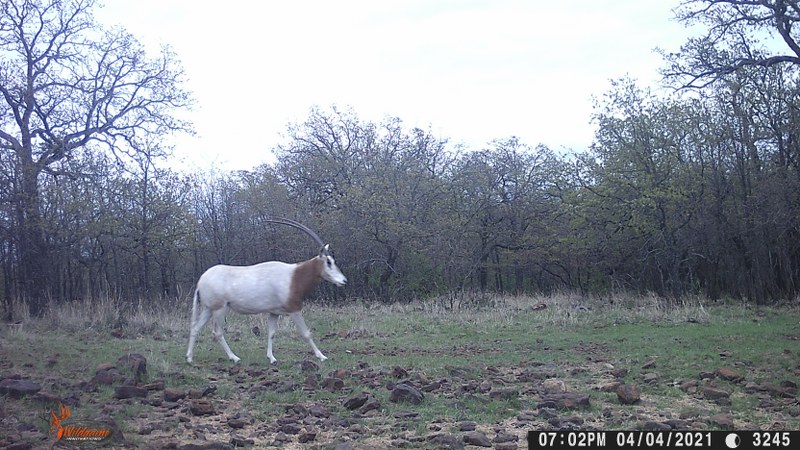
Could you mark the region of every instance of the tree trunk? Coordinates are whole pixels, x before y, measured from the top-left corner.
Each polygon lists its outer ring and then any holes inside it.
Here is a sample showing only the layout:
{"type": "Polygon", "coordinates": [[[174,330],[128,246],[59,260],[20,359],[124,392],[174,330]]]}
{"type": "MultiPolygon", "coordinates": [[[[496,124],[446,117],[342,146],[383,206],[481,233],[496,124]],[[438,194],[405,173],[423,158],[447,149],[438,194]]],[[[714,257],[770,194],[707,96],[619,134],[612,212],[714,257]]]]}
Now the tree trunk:
{"type": "Polygon", "coordinates": [[[41,213],[41,201],[38,183],[39,170],[30,160],[24,161],[26,155],[22,155],[20,165],[18,192],[16,200],[17,230],[18,276],[19,284],[18,289],[19,295],[27,304],[32,315],[40,316],[48,299],[50,274],[48,267],[48,246],[45,236],[41,213]]]}

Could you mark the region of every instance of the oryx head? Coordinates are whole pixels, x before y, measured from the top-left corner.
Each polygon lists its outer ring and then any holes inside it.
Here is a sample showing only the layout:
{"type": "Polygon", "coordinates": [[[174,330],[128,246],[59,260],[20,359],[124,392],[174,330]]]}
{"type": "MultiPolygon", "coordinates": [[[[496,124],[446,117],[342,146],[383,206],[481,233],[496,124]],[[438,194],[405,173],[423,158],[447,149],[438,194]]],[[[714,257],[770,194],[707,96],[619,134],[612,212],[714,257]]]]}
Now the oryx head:
{"type": "Polygon", "coordinates": [[[317,258],[320,259],[323,265],[321,273],[322,278],[336,285],[341,286],[345,284],[347,280],[337,266],[334,259],[333,254],[329,247],[329,244],[325,244],[317,234],[307,227],[293,220],[282,218],[267,219],[267,222],[278,223],[291,226],[298,229],[302,230],[315,240],[321,247],[317,258]]]}
{"type": "Polygon", "coordinates": [[[329,244],[324,244],[321,249],[318,256],[322,261],[323,265],[323,269],[321,274],[324,279],[336,285],[341,286],[347,282],[346,278],[339,269],[336,264],[332,253],[329,248],[329,244]]]}

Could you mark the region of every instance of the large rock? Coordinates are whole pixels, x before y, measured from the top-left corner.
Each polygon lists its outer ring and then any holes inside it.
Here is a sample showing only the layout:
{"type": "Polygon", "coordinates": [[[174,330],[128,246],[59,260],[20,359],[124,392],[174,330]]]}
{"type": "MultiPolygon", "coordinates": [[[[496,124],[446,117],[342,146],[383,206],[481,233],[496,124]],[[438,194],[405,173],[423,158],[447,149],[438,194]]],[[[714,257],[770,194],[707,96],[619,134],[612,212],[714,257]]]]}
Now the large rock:
{"type": "Polygon", "coordinates": [[[720,389],[712,387],[704,387],[702,393],[703,391],[703,396],[707,399],[712,400],[716,400],[730,397],[731,393],[727,391],[720,389]]]}
{"type": "Polygon", "coordinates": [[[585,409],[590,406],[589,395],[578,393],[564,393],[562,394],[552,394],[543,396],[541,400],[537,405],[537,408],[569,409],[585,409]]]}
{"type": "Polygon", "coordinates": [[[623,384],[617,387],[616,393],[621,404],[634,404],[640,400],[640,395],[638,389],[635,385],[629,384],[623,384]]]}
{"type": "Polygon", "coordinates": [[[176,402],[186,397],[187,395],[186,391],[180,389],[172,388],[168,388],[163,391],[164,400],[170,402],[176,402]]]}
{"type": "Polygon", "coordinates": [[[554,394],[563,393],[567,391],[566,385],[563,380],[551,378],[543,381],[542,384],[543,391],[548,394],[554,394]]]}
{"type": "Polygon", "coordinates": [[[492,447],[492,443],[488,437],[484,433],[477,431],[468,431],[463,436],[463,441],[465,444],[477,446],[482,447],[492,447]]]}
{"type": "Polygon", "coordinates": [[[147,397],[148,393],[147,389],[141,387],[135,386],[129,386],[116,386],[114,394],[114,398],[119,399],[139,398],[143,398],[147,397]]]}
{"type": "Polygon", "coordinates": [[[213,415],[215,412],[213,405],[209,400],[203,399],[198,399],[192,401],[190,405],[190,412],[195,416],[213,415]]]}
{"type": "Polygon", "coordinates": [[[107,385],[112,385],[124,381],[125,377],[121,374],[116,367],[109,363],[103,363],[97,366],[95,375],[89,382],[90,386],[107,385]]]}
{"type": "Polygon", "coordinates": [[[41,390],[41,386],[37,383],[26,380],[6,379],[0,381],[0,394],[10,396],[11,398],[20,399],[26,396],[35,394],[41,390]]]}
{"type": "Polygon", "coordinates": [[[390,395],[390,401],[397,403],[398,402],[402,402],[416,404],[420,404],[424,398],[424,394],[416,388],[410,385],[404,383],[400,383],[395,386],[390,395]]]}
{"type": "Polygon", "coordinates": [[[136,382],[139,383],[143,380],[147,373],[146,362],[146,358],[142,355],[138,353],[128,353],[118,359],[118,366],[130,370],[133,375],[136,382]]]}
{"type": "Polygon", "coordinates": [[[743,380],[744,376],[732,369],[727,367],[722,367],[715,371],[716,375],[725,380],[733,382],[739,382],[743,380]]]}
{"type": "Polygon", "coordinates": [[[370,398],[369,394],[365,392],[361,392],[360,394],[355,395],[348,398],[344,401],[344,405],[347,409],[351,410],[355,410],[363,406],[370,398]]]}
{"type": "Polygon", "coordinates": [[[332,392],[336,392],[344,388],[344,383],[342,379],[335,377],[330,377],[322,379],[321,388],[328,391],[332,392]]]}

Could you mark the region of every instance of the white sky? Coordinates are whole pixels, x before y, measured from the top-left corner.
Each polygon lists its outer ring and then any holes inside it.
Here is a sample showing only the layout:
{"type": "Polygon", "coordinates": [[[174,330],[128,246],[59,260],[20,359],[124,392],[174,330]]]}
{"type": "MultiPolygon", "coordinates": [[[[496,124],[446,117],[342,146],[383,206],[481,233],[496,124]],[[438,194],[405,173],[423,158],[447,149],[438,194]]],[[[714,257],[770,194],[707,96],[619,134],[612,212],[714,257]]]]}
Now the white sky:
{"type": "Polygon", "coordinates": [[[221,2],[185,0],[107,0],[96,16],[103,24],[123,26],[151,49],[167,43],[175,50],[185,69],[198,107],[190,114],[199,135],[175,140],[175,154],[186,167],[214,167],[231,170],[248,169],[273,159],[270,150],[280,141],[290,122],[304,121],[312,105],[352,107],[362,120],[378,121],[388,115],[401,118],[408,127],[429,128],[439,137],[480,149],[493,139],[516,135],[529,145],[544,144],[554,149],[585,149],[593,139],[594,128],[590,122],[593,96],[599,97],[610,88],[609,80],[629,74],[643,86],[657,87],[662,59],[653,51],[655,46],[676,51],[688,36],[688,31],[672,19],[671,10],[680,0],[401,0],[256,0],[221,2]]]}

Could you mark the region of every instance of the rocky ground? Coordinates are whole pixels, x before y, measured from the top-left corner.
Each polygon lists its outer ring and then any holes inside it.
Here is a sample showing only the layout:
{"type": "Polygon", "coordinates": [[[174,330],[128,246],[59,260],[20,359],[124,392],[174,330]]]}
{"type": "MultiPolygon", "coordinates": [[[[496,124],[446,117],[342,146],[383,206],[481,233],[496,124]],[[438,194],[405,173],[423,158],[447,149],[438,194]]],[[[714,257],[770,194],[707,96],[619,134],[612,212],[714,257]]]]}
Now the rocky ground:
{"type": "Polygon", "coordinates": [[[585,348],[585,362],[560,364],[524,361],[508,366],[449,367],[438,376],[411,367],[375,367],[363,361],[350,368],[326,369],[326,363],[304,360],[292,367],[231,365],[228,361],[209,364],[204,370],[206,380],[193,382],[179,371],[159,377],[148,374],[148,362],[141,354],[124,354],[117,360],[64,375],[45,375],[4,362],[0,369],[0,448],[25,449],[61,446],[47,427],[50,410],[58,411],[60,402],[71,407],[74,423],[86,421],[116,430],[110,441],[102,445],[117,448],[224,449],[236,447],[326,448],[345,449],[378,448],[526,448],[526,430],[555,429],[747,429],[764,428],[793,429],[800,415],[796,381],[779,379],[766,383],[753,382],[733,361],[730,366],[708,367],[686,380],[664,380],[656,360],[638,363],[635,378],[629,376],[631,367],[616,367],[602,348],[585,348]],[[749,402],[754,408],[752,414],[725,413],[733,402],[749,402]],[[676,396],[658,396],[665,384],[673,385],[676,396]],[[488,416],[501,417],[488,423],[481,418],[488,416]],[[89,418],[81,412],[98,411],[89,418]]]}

